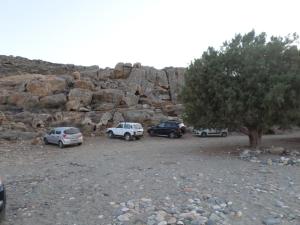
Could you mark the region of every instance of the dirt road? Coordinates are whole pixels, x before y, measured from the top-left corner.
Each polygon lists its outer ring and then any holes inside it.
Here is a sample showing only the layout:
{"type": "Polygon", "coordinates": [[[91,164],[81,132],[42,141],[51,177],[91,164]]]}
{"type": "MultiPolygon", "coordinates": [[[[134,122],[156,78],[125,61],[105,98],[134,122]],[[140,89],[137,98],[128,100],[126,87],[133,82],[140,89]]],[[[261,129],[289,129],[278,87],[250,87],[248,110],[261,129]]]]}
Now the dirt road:
{"type": "MultiPolygon", "coordinates": [[[[0,174],[4,179],[7,187],[8,201],[5,225],[67,225],[150,224],[241,224],[245,225],[262,224],[283,224],[300,225],[300,166],[265,165],[241,160],[236,152],[237,146],[247,145],[247,138],[243,136],[230,136],[226,138],[199,138],[188,135],[180,139],[172,139],[157,137],[146,137],[138,141],[127,142],[123,140],[100,137],[88,138],[83,146],[60,149],[55,146],[34,146],[24,143],[0,144],[0,174]]],[[[264,144],[283,146],[296,150],[300,149],[300,133],[287,135],[277,135],[264,137],[264,144]]],[[[264,158],[270,157],[264,154],[264,158]]]]}

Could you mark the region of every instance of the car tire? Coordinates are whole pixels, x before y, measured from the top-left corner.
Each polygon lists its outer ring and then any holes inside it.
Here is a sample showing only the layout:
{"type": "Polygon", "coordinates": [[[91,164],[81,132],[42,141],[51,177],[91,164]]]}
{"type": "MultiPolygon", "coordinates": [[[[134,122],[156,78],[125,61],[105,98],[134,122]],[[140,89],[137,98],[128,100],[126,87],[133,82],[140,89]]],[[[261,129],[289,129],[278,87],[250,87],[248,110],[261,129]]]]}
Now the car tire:
{"type": "Polygon", "coordinates": [[[108,137],[111,138],[115,137],[114,136],[114,133],[111,131],[108,132],[108,137]]]}
{"type": "Polygon", "coordinates": [[[78,143],[78,146],[82,145],[82,143],[78,143]]]}
{"type": "Polygon", "coordinates": [[[184,127],[181,128],[181,133],[184,134],[186,133],[186,128],[184,127]]]}
{"type": "Polygon", "coordinates": [[[64,148],[64,145],[62,141],[59,141],[58,144],[60,148],[64,148]]]}
{"type": "Polygon", "coordinates": [[[176,136],[175,132],[172,132],[168,135],[170,139],[171,137],[172,139],[176,137],[177,135],[176,136]]]}
{"type": "Polygon", "coordinates": [[[43,139],[45,145],[48,145],[49,143],[46,137],[43,139]]]}
{"type": "Polygon", "coordinates": [[[131,141],[132,139],[132,137],[130,133],[126,133],[125,132],[124,137],[126,141],[131,141]]]}
{"type": "Polygon", "coordinates": [[[206,132],[202,132],[201,135],[201,137],[207,137],[207,133],[206,132]]]}
{"type": "Polygon", "coordinates": [[[225,132],[224,132],[220,135],[223,137],[227,137],[227,133],[225,132]]]}

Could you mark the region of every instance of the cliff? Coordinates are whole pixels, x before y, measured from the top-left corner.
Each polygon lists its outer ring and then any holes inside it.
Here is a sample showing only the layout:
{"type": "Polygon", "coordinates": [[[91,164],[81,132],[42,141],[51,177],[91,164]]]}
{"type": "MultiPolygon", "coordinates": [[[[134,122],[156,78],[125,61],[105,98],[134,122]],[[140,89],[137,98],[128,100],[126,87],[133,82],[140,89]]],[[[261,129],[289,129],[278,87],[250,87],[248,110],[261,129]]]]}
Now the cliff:
{"type": "Polygon", "coordinates": [[[102,69],[97,66],[81,66],[52,63],[39,60],[30,60],[22,57],[0,56],[0,129],[2,134],[0,138],[12,139],[30,136],[49,127],[65,125],[78,126],[86,133],[103,131],[108,126],[114,125],[121,121],[130,121],[139,122],[145,125],[153,124],[162,120],[180,117],[183,108],[179,101],[178,96],[184,81],[185,68],[175,68],[171,67],[160,70],[137,63],[119,63],[113,68],[102,69]]]}

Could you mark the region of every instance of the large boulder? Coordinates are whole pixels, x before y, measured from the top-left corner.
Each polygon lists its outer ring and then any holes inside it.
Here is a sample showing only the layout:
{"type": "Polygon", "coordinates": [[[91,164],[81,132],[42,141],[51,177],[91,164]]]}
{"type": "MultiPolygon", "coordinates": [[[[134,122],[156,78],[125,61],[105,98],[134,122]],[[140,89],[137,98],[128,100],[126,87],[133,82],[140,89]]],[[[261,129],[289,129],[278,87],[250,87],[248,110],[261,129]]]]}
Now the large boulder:
{"type": "Polygon", "coordinates": [[[114,119],[113,118],[112,114],[109,112],[105,112],[102,116],[99,123],[98,122],[97,126],[104,126],[102,125],[106,126],[110,120],[114,119]]]}
{"type": "Polygon", "coordinates": [[[31,80],[26,84],[26,91],[36,96],[44,96],[51,95],[51,94],[64,92],[66,88],[66,82],[63,78],[55,76],[45,76],[44,78],[31,80]]]}
{"type": "Polygon", "coordinates": [[[70,100],[72,101],[68,101],[66,104],[66,110],[69,111],[77,111],[79,110],[81,106],[80,102],[75,100],[70,100]]]}
{"type": "Polygon", "coordinates": [[[51,114],[43,113],[41,114],[35,114],[32,120],[31,125],[34,128],[42,128],[49,125],[53,120],[53,118],[51,114]]]}
{"type": "Polygon", "coordinates": [[[14,92],[16,93],[11,93],[11,95],[7,96],[6,103],[7,104],[17,106],[24,109],[33,110],[38,107],[39,107],[39,98],[38,96],[34,96],[29,93],[19,92],[14,92]]]}
{"type": "Polygon", "coordinates": [[[116,89],[102,89],[94,93],[93,94],[93,104],[97,104],[105,102],[114,103],[117,105],[119,105],[124,95],[124,92],[120,90],[116,89]]]}
{"type": "Polygon", "coordinates": [[[71,112],[65,111],[61,114],[57,115],[54,114],[55,118],[54,119],[49,125],[54,127],[55,126],[75,126],[80,125],[82,121],[85,116],[86,113],[80,112],[71,112]]]}
{"type": "Polygon", "coordinates": [[[118,123],[126,121],[125,120],[123,116],[122,113],[118,112],[115,112],[113,118],[113,126],[117,126],[118,124],[118,123]]]}
{"type": "Polygon", "coordinates": [[[126,82],[127,83],[126,88],[127,91],[132,93],[141,97],[150,99],[150,101],[158,102],[162,103],[163,101],[170,100],[169,87],[167,76],[165,71],[160,70],[150,67],[142,67],[140,68],[133,68],[131,72],[129,77],[126,82]]]}
{"type": "Polygon", "coordinates": [[[143,123],[151,121],[152,118],[154,114],[154,111],[149,109],[142,109],[140,110],[129,110],[124,112],[123,114],[126,121],[131,122],[136,122],[143,123]]]}
{"type": "Polygon", "coordinates": [[[167,115],[172,116],[178,116],[182,114],[184,109],[184,108],[182,104],[177,104],[177,105],[170,103],[166,104],[165,103],[162,107],[163,112],[167,115]]]}
{"type": "Polygon", "coordinates": [[[139,98],[139,96],[131,93],[127,93],[125,97],[124,95],[122,99],[122,104],[127,106],[128,107],[134,106],[138,104],[139,98]]]}
{"type": "Polygon", "coordinates": [[[33,132],[27,132],[12,130],[8,130],[0,132],[0,140],[2,139],[11,141],[14,140],[28,140],[32,139],[37,136],[37,133],[33,132]]]}
{"type": "Polygon", "coordinates": [[[20,122],[16,122],[18,123],[12,122],[14,123],[10,123],[10,129],[14,130],[15,131],[24,131],[22,132],[28,131],[28,128],[24,123],[20,122]]]}
{"type": "Polygon", "coordinates": [[[75,72],[71,73],[71,77],[72,76],[74,80],[80,80],[81,76],[80,72],[78,71],[73,71],[75,72]]]}
{"type": "Polygon", "coordinates": [[[90,90],[94,90],[95,89],[95,85],[89,80],[76,80],[74,83],[74,88],[78,88],[90,90]]]}
{"type": "Polygon", "coordinates": [[[177,103],[178,101],[178,97],[184,84],[184,76],[186,69],[184,68],[166,68],[165,71],[167,75],[169,83],[171,98],[172,102],[177,103]]]}
{"type": "Polygon", "coordinates": [[[62,93],[61,94],[57,94],[43,97],[40,99],[40,103],[41,107],[48,108],[63,108],[65,105],[67,101],[66,95],[62,93]]]}
{"type": "Polygon", "coordinates": [[[132,64],[130,63],[118,63],[115,67],[113,74],[114,74],[113,78],[118,79],[124,79],[128,77],[131,72],[132,68],[132,64]]]}
{"type": "Polygon", "coordinates": [[[68,97],[69,101],[75,101],[75,102],[80,104],[80,106],[86,106],[90,104],[92,100],[93,94],[91,91],[84,89],[79,88],[75,88],[70,90],[68,97]]]}
{"type": "Polygon", "coordinates": [[[22,122],[26,124],[30,124],[30,126],[33,119],[35,116],[36,115],[32,113],[27,111],[23,111],[23,112],[18,113],[14,115],[13,116],[12,120],[15,122],[22,122]]]}
{"type": "Polygon", "coordinates": [[[101,103],[97,104],[94,104],[92,107],[93,110],[96,111],[109,111],[115,108],[116,106],[116,104],[114,103],[101,103]]]}
{"type": "Polygon", "coordinates": [[[113,78],[114,76],[114,70],[109,68],[104,68],[106,69],[101,69],[98,71],[98,75],[97,79],[101,81],[106,81],[110,78],[113,78]]]}

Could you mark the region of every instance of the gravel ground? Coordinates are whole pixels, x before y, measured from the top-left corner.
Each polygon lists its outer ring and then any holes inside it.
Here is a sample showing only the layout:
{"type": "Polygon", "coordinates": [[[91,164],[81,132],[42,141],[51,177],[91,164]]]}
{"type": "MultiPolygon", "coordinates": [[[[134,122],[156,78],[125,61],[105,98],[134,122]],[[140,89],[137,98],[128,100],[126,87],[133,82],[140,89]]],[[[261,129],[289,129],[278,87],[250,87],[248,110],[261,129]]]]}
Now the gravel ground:
{"type": "MultiPolygon", "coordinates": [[[[108,139],[104,137],[88,138],[82,146],[60,149],[55,146],[35,146],[25,143],[0,143],[0,172],[6,183],[8,199],[6,218],[2,225],[73,225],[144,224],[150,225],[183,224],[199,225],[230,224],[250,225],[259,224],[283,224],[300,225],[300,165],[264,164],[241,160],[236,147],[246,145],[248,140],[245,136],[230,136],[226,138],[200,138],[187,135],[180,139],[171,139],[160,137],[146,137],[141,140],[128,142],[120,139],[108,139]]],[[[269,146],[274,145],[296,150],[300,150],[300,133],[283,135],[264,136],[264,144],[269,146]]],[[[259,158],[281,157],[262,154],[259,158]]]]}

